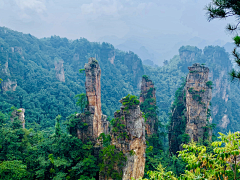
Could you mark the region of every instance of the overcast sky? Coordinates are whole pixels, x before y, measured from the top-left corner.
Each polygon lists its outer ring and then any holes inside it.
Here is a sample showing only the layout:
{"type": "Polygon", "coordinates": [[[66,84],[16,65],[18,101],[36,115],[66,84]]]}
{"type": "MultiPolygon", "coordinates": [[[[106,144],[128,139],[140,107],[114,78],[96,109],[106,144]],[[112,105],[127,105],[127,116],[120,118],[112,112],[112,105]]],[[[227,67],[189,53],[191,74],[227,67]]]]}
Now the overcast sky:
{"type": "Polygon", "coordinates": [[[227,42],[231,42],[231,36],[226,32],[225,28],[228,22],[224,20],[215,20],[211,22],[207,22],[206,12],[204,8],[212,0],[0,0],[0,26],[5,26],[11,29],[26,33],[30,33],[35,36],[40,37],[48,37],[52,35],[57,35],[73,39],[84,37],[91,41],[109,41],[115,45],[118,45],[131,38],[137,41],[148,49],[151,53],[156,52],[161,53],[166,52],[175,46],[179,46],[183,42],[187,43],[193,41],[199,41],[203,40],[210,44],[218,41],[220,46],[227,42]]]}

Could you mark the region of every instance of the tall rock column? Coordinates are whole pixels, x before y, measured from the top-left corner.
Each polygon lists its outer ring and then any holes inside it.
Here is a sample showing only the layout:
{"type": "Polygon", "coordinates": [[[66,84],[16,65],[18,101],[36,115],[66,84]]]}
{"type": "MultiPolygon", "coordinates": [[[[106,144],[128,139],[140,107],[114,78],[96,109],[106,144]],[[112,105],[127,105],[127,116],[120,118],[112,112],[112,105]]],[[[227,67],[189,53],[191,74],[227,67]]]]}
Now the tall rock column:
{"type": "Polygon", "coordinates": [[[198,141],[201,137],[202,140],[204,137],[205,128],[208,123],[208,119],[207,114],[208,116],[208,110],[211,99],[212,94],[212,90],[211,83],[208,79],[209,72],[209,68],[206,67],[196,63],[192,67],[188,67],[189,71],[189,73],[187,76],[185,88],[186,90],[186,103],[187,117],[186,132],[194,141],[198,141]]]}
{"type": "Polygon", "coordinates": [[[147,135],[156,134],[157,132],[157,122],[158,120],[156,112],[157,108],[156,103],[156,90],[154,86],[154,83],[147,77],[149,76],[144,75],[142,78],[141,88],[141,92],[139,100],[140,100],[140,107],[141,111],[145,113],[146,119],[146,129],[147,135]]]}
{"type": "Polygon", "coordinates": [[[106,116],[102,114],[101,105],[101,81],[100,83],[101,75],[101,70],[97,60],[94,58],[89,58],[89,59],[88,63],[84,65],[86,76],[86,80],[85,84],[86,90],[86,94],[88,102],[87,111],[91,114],[86,118],[88,119],[86,123],[89,125],[88,131],[90,132],[88,134],[95,140],[96,140],[102,132],[108,133],[108,121],[106,120],[106,116]]]}
{"type": "Polygon", "coordinates": [[[172,112],[169,130],[169,150],[172,154],[176,154],[181,148],[181,144],[188,143],[189,140],[199,141],[200,139],[204,141],[207,137],[210,141],[212,134],[211,129],[209,126],[210,123],[208,118],[210,117],[209,106],[211,100],[212,92],[211,81],[208,82],[209,68],[196,63],[192,67],[188,67],[189,73],[187,76],[186,81],[176,92],[175,96],[175,100],[172,105],[171,110],[172,112]]]}
{"type": "Polygon", "coordinates": [[[145,132],[145,121],[142,116],[142,112],[140,111],[139,102],[135,104],[134,103],[128,104],[131,100],[129,100],[130,95],[119,101],[124,104],[120,107],[120,111],[115,112],[114,116],[115,120],[115,127],[119,126],[121,124],[125,127],[121,133],[114,131],[111,132],[112,140],[112,145],[115,145],[117,149],[121,151],[126,155],[127,159],[125,165],[122,170],[123,174],[122,180],[129,180],[133,178],[136,179],[143,177],[144,173],[145,163],[145,151],[146,147],[145,132]],[[122,136],[125,132],[127,136],[122,136]]]}

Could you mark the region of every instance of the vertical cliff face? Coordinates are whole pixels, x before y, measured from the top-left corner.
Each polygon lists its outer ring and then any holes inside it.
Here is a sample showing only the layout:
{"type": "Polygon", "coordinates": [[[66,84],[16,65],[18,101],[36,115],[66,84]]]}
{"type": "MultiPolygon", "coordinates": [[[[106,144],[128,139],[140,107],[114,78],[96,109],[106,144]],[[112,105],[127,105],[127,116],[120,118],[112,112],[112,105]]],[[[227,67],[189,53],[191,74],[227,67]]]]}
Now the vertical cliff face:
{"type": "Polygon", "coordinates": [[[235,89],[234,85],[230,81],[228,74],[232,68],[232,65],[228,54],[224,48],[216,46],[217,47],[209,46],[204,48],[203,51],[195,47],[190,46],[180,47],[179,51],[180,61],[179,66],[181,66],[183,72],[186,72],[188,66],[194,63],[202,63],[206,64],[209,68],[209,79],[213,82],[212,105],[212,119],[210,119],[210,123],[213,119],[213,123],[217,125],[214,131],[217,132],[228,132],[230,129],[234,131],[239,128],[237,123],[238,115],[234,116],[231,112],[235,112],[235,108],[238,109],[238,103],[233,102],[228,100],[233,98],[235,98],[233,94],[232,89],[235,89]]]}
{"type": "Polygon", "coordinates": [[[146,119],[146,130],[148,136],[157,132],[157,124],[156,124],[158,120],[157,116],[156,111],[155,111],[157,107],[156,104],[156,91],[154,87],[154,83],[146,76],[143,76],[142,79],[141,88],[140,99],[139,97],[140,103],[140,107],[141,111],[145,113],[146,119]]]}
{"type": "Polygon", "coordinates": [[[146,147],[145,132],[145,122],[141,112],[140,109],[139,105],[132,105],[130,106],[124,103],[124,99],[120,102],[124,104],[120,109],[120,111],[116,112],[115,112],[114,116],[116,124],[121,124],[125,127],[121,133],[114,131],[111,132],[112,140],[112,144],[115,145],[118,150],[123,152],[126,156],[127,160],[124,167],[121,170],[123,171],[123,175],[122,179],[125,180],[129,180],[133,178],[136,179],[143,177],[144,173],[145,163],[145,151],[146,147]],[[119,135],[122,133],[122,134],[127,133],[123,136],[119,135]]]}
{"type": "Polygon", "coordinates": [[[54,62],[55,68],[56,77],[59,81],[64,82],[65,82],[65,76],[64,71],[63,62],[61,59],[58,63],[57,61],[54,62]]]}
{"type": "Polygon", "coordinates": [[[77,136],[84,141],[86,140],[90,140],[93,142],[97,142],[97,139],[101,133],[109,134],[109,123],[106,116],[102,114],[101,105],[101,70],[97,60],[94,58],[89,58],[89,62],[85,65],[86,80],[85,84],[87,100],[88,101],[87,108],[85,108],[84,113],[80,114],[77,114],[75,118],[79,119],[79,123],[76,126],[77,136]]]}
{"type": "Polygon", "coordinates": [[[187,76],[185,88],[186,88],[186,101],[187,119],[186,132],[190,137],[192,140],[197,141],[204,138],[205,127],[207,126],[208,120],[207,116],[208,114],[208,110],[211,99],[212,93],[212,89],[211,85],[212,85],[208,79],[209,72],[209,68],[202,66],[199,64],[193,64],[193,66],[192,67],[188,67],[189,71],[189,73],[187,76]]]}
{"type": "Polygon", "coordinates": [[[17,110],[14,110],[11,115],[11,121],[15,120],[13,119],[17,117],[21,122],[22,123],[22,127],[25,128],[25,109],[21,108],[17,110]]]}
{"type": "Polygon", "coordinates": [[[169,141],[170,151],[174,154],[181,149],[181,143],[186,143],[190,140],[198,141],[200,140],[211,139],[211,130],[209,126],[209,107],[212,95],[212,82],[208,80],[209,72],[209,68],[196,63],[192,66],[188,68],[190,73],[187,75],[186,82],[182,86],[176,93],[174,102],[172,106],[172,112],[171,121],[169,129],[169,141]]]}

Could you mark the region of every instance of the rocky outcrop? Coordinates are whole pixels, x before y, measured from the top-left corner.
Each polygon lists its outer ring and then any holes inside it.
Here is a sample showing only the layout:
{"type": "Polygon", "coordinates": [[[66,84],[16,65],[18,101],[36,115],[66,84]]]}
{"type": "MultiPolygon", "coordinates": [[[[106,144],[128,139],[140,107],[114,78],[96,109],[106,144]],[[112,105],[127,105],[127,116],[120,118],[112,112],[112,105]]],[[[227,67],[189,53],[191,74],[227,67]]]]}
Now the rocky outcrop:
{"type": "Polygon", "coordinates": [[[186,143],[190,140],[198,141],[207,139],[211,140],[212,133],[210,126],[210,112],[209,107],[212,95],[212,83],[209,79],[209,68],[196,63],[192,65],[194,66],[188,67],[190,73],[187,75],[186,82],[176,93],[175,100],[171,108],[172,112],[171,120],[169,130],[169,148],[171,153],[176,154],[181,148],[181,143],[186,143]]]}
{"type": "Polygon", "coordinates": [[[178,66],[181,66],[182,71],[186,72],[188,66],[194,63],[203,63],[207,65],[210,69],[209,74],[209,80],[213,81],[212,104],[212,119],[210,119],[210,123],[213,119],[213,123],[217,125],[214,131],[219,132],[227,133],[231,128],[231,131],[236,131],[238,129],[237,121],[237,115],[232,117],[232,112],[235,112],[235,107],[237,110],[238,106],[235,102],[229,100],[235,98],[232,92],[235,87],[234,83],[231,83],[229,73],[231,71],[232,67],[231,61],[228,54],[224,48],[217,46],[215,47],[211,46],[205,47],[203,51],[202,50],[192,46],[184,46],[179,49],[180,62],[178,66]]]}
{"type": "Polygon", "coordinates": [[[143,177],[144,173],[145,163],[145,151],[146,147],[145,132],[145,122],[141,112],[140,109],[139,105],[134,105],[130,106],[126,105],[123,105],[118,112],[115,112],[114,117],[116,121],[116,124],[122,124],[124,128],[122,132],[122,134],[126,133],[125,136],[120,136],[120,135],[118,131],[112,131],[111,133],[112,141],[112,145],[115,145],[118,150],[123,152],[126,156],[127,160],[123,169],[119,169],[123,171],[123,175],[122,179],[125,180],[129,180],[133,178],[136,179],[143,177]]]}
{"type": "Polygon", "coordinates": [[[23,128],[25,128],[25,109],[21,108],[20,109],[14,110],[11,115],[11,118],[10,118],[12,122],[13,122],[15,118],[19,118],[17,119],[20,120],[23,128]]]}
{"type": "Polygon", "coordinates": [[[65,82],[65,77],[63,63],[65,63],[61,60],[57,62],[57,61],[54,62],[55,68],[56,77],[59,81],[64,82],[65,82]]]}
{"type": "Polygon", "coordinates": [[[186,112],[187,117],[186,132],[190,137],[192,139],[195,141],[199,141],[200,139],[204,140],[204,133],[206,129],[205,127],[207,126],[208,122],[208,110],[211,99],[212,93],[212,85],[208,78],[209,72],[209,68],[202,66],[199,64],[193,64],[193,66],[188,68],[190,72],[187,76],[185,88],[186,90],[186,112]]]}
{"type": "Polygon", "coordinates": [[[1,85],[3,91],[15,91],[17,86],[17,82],[16,80],[12,80],[11,77],[10,72],[8,66],[8,59],[2,69],[3,77],[4,77],[2,82],[1,85]]]}
{"type": "Polygon", "coordinates": [[[80,120],[77,126],[77,136],[84,141],[86,140],[90,140],[95,143],[97,142],[97,139],[101,133],[109,134],[109,123],[107,120],[107,116],[102,114],[101,105],[101,70],[97,60],[94,58],[89,58],[89,60],[87,64],[85,64],[84,69],[85,67],[86,80],[85,84],[87,100],[88,102],[87,106],[82,114],[78,114],[77,113],[76,118],[80,120]]]}
{"type": "Polygon", "coordinates": [[[140,99],[139,97],[140,103],[140,107],[141,111],[145,113],[146,119],[146,131],[147,135],[156,134],[157,132],[157,122],[158,120],[156,112],[156,107],[157,109],[156,102],[156,91],[154,85],[154,83],[148,77],[144,75],[142,78],[141,88],[140,99]]]}

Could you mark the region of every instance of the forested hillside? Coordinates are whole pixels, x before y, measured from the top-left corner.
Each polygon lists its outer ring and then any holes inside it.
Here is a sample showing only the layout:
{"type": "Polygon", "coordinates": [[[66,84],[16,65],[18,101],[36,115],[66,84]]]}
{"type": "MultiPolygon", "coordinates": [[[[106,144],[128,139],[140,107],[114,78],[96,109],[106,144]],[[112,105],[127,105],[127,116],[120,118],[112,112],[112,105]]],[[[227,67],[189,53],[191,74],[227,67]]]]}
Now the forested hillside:
{"type": "Polygon", "coordinates": [[[120,104],[119,100],[128,94],[139,94],[141,76],[146,73],[155,83],[157,104],[159,108],[159,120],[165,124],[168,122],[171,103],[173,102],[175,92],[185,78],[188,70],[187,67],[196,62],[205,64],[210,70],[210,77],[213,82],[212,117],[213,121],[216,125],[216,131],[226,132],[230,130],[234,131],[240,128],[240,123],[238,122],[240,102],[239,88],[237,83],[231,83],[228,73],[231,69],[231,63],[228,55],[222,47],[206,47],[202,50],[195,47],[187,46],[179,49],[179,55],[177,55],[170,60],[162,67],[157,67],[143,66],[141,61],[136,54],[129,52],[128,53],[117,50],[111,44],[90,42],[85,39],[70,40],[54,36],[50,38],[38,39],[31,35],[18,32],[2,27],[0,30],[0,61],[1,67],[0,76],[3,80],[2,85],[2,90],[0,96],[0,110],[4,112],[9,112],[12,106],[26,109],[26,125],[30,126],[31,122],[39,124],[41,128],[51,127],[55,124],[53,120],[59,114],[65,118],[72,113],[80,111],[76,104],[76,100],[75,95],[85,92],[84,85],[84,74],[79,73],[79,69],[83,68],[89,57],[96,57],[102,70],[102,109],[104,114],[112,117],[114,112],[120,104]]]}
{"type": "Polygon", "coordinates": [[[0,30],[0,76],[3,80],[2,84],[2,90],[0,96],[0,110],[4,112],[9,112],[12,106],[26,109],[25,115],[26,117],[26,125],[30,127],[30,123],[35,123],[39,124],[41,128],[53,127],[55,117],[60,114],[64,119],[72,113],[80,111],[80,109],[75,105],[76,101],[75,95],[85,92],[84,83],[85,79],[84,75],[79,73],[79,69],[83,68],[89,57],[94,57],[98,60],[102,70],[102,110],[105,115],[112,116],[114,111],[118,108],[120,99],[130,93],[135,94],[138,90],[143,70],[142,62],[137,55],[131,52],[127,53],[117,50],[111,45],[107,43],[92,43],[83,38],[72,41],[65,38],[54,36],[50,38],[38,39],[31,35],[21,33],[2,27],[0,30]]]}
{"type": "Polygon", "coordinates": [[[187,68],[194,63],[199,63],[204,65],[210,69],[210,73],[209,77],[213,84],[213,95],[211,103],[211,112],[212,116],[210,121],[216,125],[214,132],[227,132],[230,130],[233,132],[239,130],[240,126],[239,120],[240,114],[238,110],[240,107],[240,101],[239,103],[240,95],[239,84],[235,82],[231,82],[231,79],[229,73],[232,68],[231,62],[229,58],[229,54],[225,50],[224,48],[217,46],[216,47],[210,46],[206,47],[202,50],[196,47],[186,46],[179,49],[179,56],[176,56],[169,61],[166,65],[162,67],[154,68],[148,66],[144,66],[145,74],[149,75],[151,79],[155,82],[155,86],[157,89],[156,93],[157,101],[157,105],[160,111],[159,116],[161,122],[167,123],[169,119],[169,112],[171,104],[174,100],[174,95],[177,89],[185,79],[186,75],[189,70],[187,68]]]}
{"type": "MultiPolygon", "coordinates": [[[[83,38],[72,40],[55,36],[48,38],[38,39],[31,35],[21,33],[5,28],[0,28],[0,81],[2,78],[0,96],[0,158],[1,176],[10,179],[70,179],[93,180],[99,176],[122,178],[124,163],[129,162],[127,166],[130,173],[132,167],[131,162],[135,162],[135,170],[139,164],[142,168],[141,172],[147,179],[151,176],[147,172],[154,173],[157,166],[160,173],[165,173],[163,167],[172,171],[162,175],[168,177],[179,176],[184,173],[186,163],[192,164],[187,151],[179,152],[185,157],[179,158],[174,155],[170,156],[168,149],[167,134],[170,119],[171,107],[178,107],[178,98],[185,82],[187,73],[192,73],[188,67],[195,63],[201,63],[194,66],[208,67],[210,81],[207,82],[212,93],[210,122],[216,124],[215,132],[239,131],[240,125],[239,118],[240,98],[239,83],[232,83],[228,73],[232,67],[229,55],[223,48],[210,46],[206,47],[202,50],[196,47],[186,46],[180,48],[179,53],[161,67],[143,66],[140,58],[132,52],[123,52],[116,49],[110,44],[91,42],[83,38]],[[106,126],[105,130],[106,134],[102,133],[98,138],[92,129],[95,111],[99,117],[106,126]],[[93,91],[101,95],[102,105],[97,96],[90,103],[84,102],[82,107],[77,106],[84,99],[78,99],[86,96],[78,94],[85,93],[88,87],[87,99],[93,91]],[[141,163],[137,163],[130,158],[136,158],[133,150],[128,149],[135,140],[140,142],[134,148],[140,152],[141,163]],[[24,112],[21,108],[25,108],[25,121],[20,117],[24,112]],[[91,132],[94,136],[94,141],[90,141],[91,132]],[[141,136],[134,136],[136,129],[141,136]],[[85,131],[89,132],[82,136],[78,134],[86,132],[85,131]],[[83,66],[88,62],[85,70],[83,66]],[[142,124],[140,131],[138,125],[142,124]],[[89,120],[88,124],[84,119],[89,120]],[[147,132],[145,137],[145,127],[147,132]]],[[[181,134],[176,134],[177,140],[183,139],[186,130],[177,128],[181,134]]],[[[208,145],[208,153],[212,153],[213,147],[208,145]]],[[[187,146],[194,149],[197,145],[193,143],[187,146]]],[[[200,149],[206,146],[198,146],[200,149]]],[[[181,144],[177,144],[178,149],[181,144]]]]}

